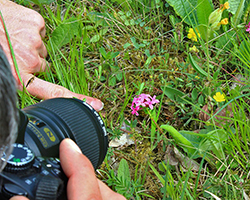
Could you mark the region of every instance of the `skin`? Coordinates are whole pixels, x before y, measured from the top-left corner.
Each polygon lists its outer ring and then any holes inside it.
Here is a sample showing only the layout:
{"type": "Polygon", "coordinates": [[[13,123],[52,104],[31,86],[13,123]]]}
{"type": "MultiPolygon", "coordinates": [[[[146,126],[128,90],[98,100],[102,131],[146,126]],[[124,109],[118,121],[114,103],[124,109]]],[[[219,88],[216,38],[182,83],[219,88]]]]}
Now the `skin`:
{"type": "MultiPolygon", "coordinates": [[[[68,196],[68,200],[125,200],[125,197],[113,191],[106,185],[98,179],[96,178],[94,169],[91,163],[86,156],[84,156],[78,146],[70,139],[64,139],[60,145],[60,159],[62,167],[65,173],[69,179],[68,181],[67,190],[68,196]]],[[[9,200],[28,200],[26,197],[16,196],[9,200]]]]}
{"type": "Polygon", "coordinates": [[[58,97],[75,97],[81,99],[85,99],[94,108],[99,111],[103,108],[103,104],[100,100],[80,94],[74,93],[67,89],[61,86],[47,82],[34,76],[33,75],[46,70],[49,66],[45,59],[47,55],[47,51],[42,39],[45,35],[45,22],[41,15],[35,11],[17,4],[8,0],[0,0],[0,9],[2,13],[13,48],[21,78],[21,80],[19,80],[14,64],[6,34],[4,28],[2,19],[0,16],[0,42],[11,66],[12,73],[16,81],[18,89],[22,90],[23,86],[27,86],[27,91],[32,95],[42,99],[46,99],[58,97]]]}

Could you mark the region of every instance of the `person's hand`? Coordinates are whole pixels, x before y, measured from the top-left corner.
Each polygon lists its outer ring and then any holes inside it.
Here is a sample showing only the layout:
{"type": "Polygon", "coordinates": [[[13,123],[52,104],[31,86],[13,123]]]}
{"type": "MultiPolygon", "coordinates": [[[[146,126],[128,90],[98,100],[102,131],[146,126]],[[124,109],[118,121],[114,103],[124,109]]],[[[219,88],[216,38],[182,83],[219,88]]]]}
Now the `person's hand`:
{"type": "MultiPolygon", "coordinates": [[[[83,155],[79,148],[72,140],[67,138],[62,141],[60,145],[60,157],[61,165],[65,174],[68,178],[67,189],[67,195],[68,200],[87,200],[91,199],[102,200],[125,200],[125,197],[113,191],[106,185],[98,179],[96,178],[93,166],[87,157],[83,155]]],[[[16,196],[9,200],[28,200],[26,197],[16,196]]]]}
{"type": "Polygon", "coordinates": [[[68,200],[85,200],[92,199],[115,200],[125,200],[125,197],[113,191],[106,185],[103,182],[96,178],[93,166],[87,157],[83,155],[81,151],[77,145],[70,139],[64,139],[60,145],[60,159],[63,170],[67,177],[69,178],[67,188],[68,200]]]}
{"type": "MultiPolygon", "coordinates": [[[[8,0],[0,0],[0,9],[2,13],[12,45],[20,74],[24,86],[27,86],[27,91],[32,95],[42,99],[47,99],[57,97],[75,97],[79,99],[85,99],[92,107],[98,111],[102,110],[103,104],[100,100],[80,94],[74,93],[64,87],[47,82],[34,76],[33,74],[45,71],[48,65],[45,59],[47,55],[47,50],[41,38],[45,36],[45,24],[44,20],[40,14],[33,10],[22,6],[8,0]]],[[[0,17],[0,42],[6,54],[11,66],[12,72],[16,80],[18,88],[22,91],[23,86],[17,75],[6,34],[1,16],[0,17]]]]}

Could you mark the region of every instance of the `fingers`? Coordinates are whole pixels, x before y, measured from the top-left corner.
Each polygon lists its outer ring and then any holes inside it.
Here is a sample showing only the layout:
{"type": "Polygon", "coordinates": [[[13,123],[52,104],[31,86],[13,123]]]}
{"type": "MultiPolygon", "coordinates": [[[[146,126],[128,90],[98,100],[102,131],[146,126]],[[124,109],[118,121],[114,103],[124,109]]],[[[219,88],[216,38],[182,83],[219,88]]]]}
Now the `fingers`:
{"type": "MultiPolygon", "coordinates": [[[[17,60],[19,60],[18,66],[20,74],[27,74],[25,73],[33,74],[46,71],[46,68],[50,66],[49,65],[47,61],[45,59],[38,56],[36,56],[38,57],[34,60],[30,60],[30,65],[26,65],[26,62],[27,64],[28,60],[23,59],[20,54],[18,54],[15,56],[17,60]],[[19,62],[22,61],[21,63],[19,62]],[[24,66],[26,67],[21,67],[24,66]],[[31,62],[33,61],[33,63],[31,62]]],[[[14,63],[11,63],[12,68],[14,69],[14,63]]],[[[32,58],[32,55],[31,56],[32,58]]]]}
{"type": "Polygon", "coordinates": [[[29,200],[29,199],[23,196],[15,196],[10,199],[11,200],[29,200]]]}
{"type": "MultiPolygon", "coordinates": [[[[28,84],[27,89],[28,91],[31,95],[41,99],[46,99],[60,97],[65,97],[70,98],[75,97],[82,100],[86,98],[86,102],[92,106],[96,111],[98,111],[102,110],[103,106],[103,104],[100,100],[80,94],[75,93],[59,85],[54,84],[35,77],[32,82],[28,84]]],[[[30,79],[34,77],[32,74],[28,74],[22,76],[25,87],[29,81],[30,79]]]]}
{"type": "Polygon", "coordinates": [[[45,27],[41,29],[40,32],[41,37],[44,38],[46,34],[46,31],[45,27]]]}
{"type": "Polygon", "coordinates": [[[63,170],[68,178],[69,178],[68,182],[67,187],[68,200],[73,200],[102,199],[99,187],[99,185],[95,176],[94,170],[92,165],[90,161],[81,152],[79,148],[72,140],[68,139],[64,139],[60,145],[60,159],[63,170]]]}
{"type": "Polygon", "coordinates": [[[43,42],[42,45],[38,51],[39,56],[42,58],[46,58],[48,54],[47,55],[47,50],[43,42]]]}
{"type": "Polygon", "coordinates": [[[41,37],[44,38],[46,34],[46,31],[44,19],[43,20],[43,26],[41,26],[40,33],[41,37]]]}

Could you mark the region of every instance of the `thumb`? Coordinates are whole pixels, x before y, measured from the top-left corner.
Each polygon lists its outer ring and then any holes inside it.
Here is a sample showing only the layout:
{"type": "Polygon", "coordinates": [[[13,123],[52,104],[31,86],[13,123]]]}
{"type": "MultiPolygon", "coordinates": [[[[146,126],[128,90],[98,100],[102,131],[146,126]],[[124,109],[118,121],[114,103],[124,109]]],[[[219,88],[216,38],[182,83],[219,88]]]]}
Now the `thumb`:
{"type": "Polygon", "coordinates": [[[62,141],[60,145],[60,159],[62,168],[64,172],[68,178],[67,191],[68,200],[73,200],[102,199],[97,179],[95,175],[94,169],[91,163],[87,157],[83,155],[79,148],[72,140],[67,138],[62,141]]]}
{"type": "Polygon", "coordinates": [[[11,200],[29,200],[29,199],[23,196],[15,196],[10,199],[11,200]]]}

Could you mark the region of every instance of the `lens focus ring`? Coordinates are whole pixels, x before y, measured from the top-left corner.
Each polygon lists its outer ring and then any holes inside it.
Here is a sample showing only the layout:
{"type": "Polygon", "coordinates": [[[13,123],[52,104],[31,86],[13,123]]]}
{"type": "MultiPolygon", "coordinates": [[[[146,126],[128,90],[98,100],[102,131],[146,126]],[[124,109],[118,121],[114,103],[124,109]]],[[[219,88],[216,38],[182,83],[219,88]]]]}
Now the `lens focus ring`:
{"type": "Polygon", "coordinates": [[[107,152],[108,140],[104,124],[99,115],[93,108],[86,103],[82,101],[77,99],[63,98],[56,98],[54,99],[49,99],[37,104],[35,104],[24,109],[25,112],[29,115],[36,115],[39,119],[39,113],[43,112],[43,117],[46,112],[50,114],[53,114],[57,121],[62,122],[61,127],[68,126],[64,129],[70,131],[65,137],[69,137],[75,141],[82,151],[84,155],[88,157],[92,163],[95,169],[102,163],[107,152]],[[37,108],[39,111],[34,112],[37,108]]]}

